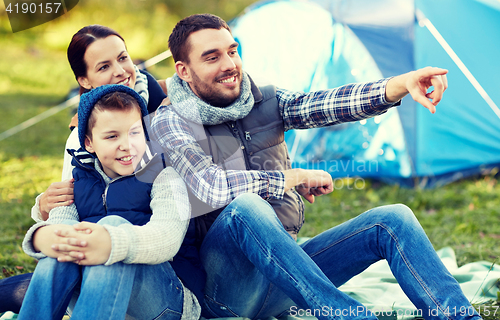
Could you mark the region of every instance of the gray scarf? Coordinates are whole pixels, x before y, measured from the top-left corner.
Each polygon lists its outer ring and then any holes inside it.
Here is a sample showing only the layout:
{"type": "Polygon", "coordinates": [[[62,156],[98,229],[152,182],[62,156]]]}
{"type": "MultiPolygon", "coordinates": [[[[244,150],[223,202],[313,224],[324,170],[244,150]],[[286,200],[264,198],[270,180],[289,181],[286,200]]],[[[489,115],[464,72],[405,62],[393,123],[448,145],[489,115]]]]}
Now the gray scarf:
{"type": "Polygon", "coordinates": [[[251,89],[250,79],[244,71],[243,73],[240,96],[230,105],[224,108],[215,107],[207,103],[194,94],[188,83],[182,80],[175,74],[167,83],[167,87],[168,95],[172,103],[172,107],[180,116],[193,122],[205,125],[215,125],[230,121],[235,121],[243,118],[249,114],[254,104],[254,98],[251,89]]]}

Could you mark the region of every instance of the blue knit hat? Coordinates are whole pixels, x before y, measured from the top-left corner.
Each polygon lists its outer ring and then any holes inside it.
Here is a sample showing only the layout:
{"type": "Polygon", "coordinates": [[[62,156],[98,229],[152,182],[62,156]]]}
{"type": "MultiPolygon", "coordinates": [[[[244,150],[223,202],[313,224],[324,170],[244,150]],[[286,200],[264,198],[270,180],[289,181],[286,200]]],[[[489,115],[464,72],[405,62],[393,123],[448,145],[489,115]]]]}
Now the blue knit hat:
{"type": "Polygon", "coordinates": [[[143,117],[147,116],[148,112],[146,104],[143,98],[133,89],[124,85],[112,84],[97,87],[81,95],[78,110],[78,132],[80,144],[83,149],[85,149],[85,140],[89,117],[96,103],[108,93],[119,92],[124,92],[134,97],[141,109],[142,115],[143,117]]]}

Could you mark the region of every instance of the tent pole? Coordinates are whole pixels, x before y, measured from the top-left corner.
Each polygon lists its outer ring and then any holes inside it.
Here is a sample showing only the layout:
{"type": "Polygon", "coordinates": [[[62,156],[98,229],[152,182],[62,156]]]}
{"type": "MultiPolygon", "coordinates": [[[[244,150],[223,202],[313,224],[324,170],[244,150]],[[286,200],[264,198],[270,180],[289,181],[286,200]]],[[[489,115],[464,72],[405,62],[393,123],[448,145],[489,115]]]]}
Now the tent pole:
{"type": "Polygon", "coordinates": [[[461,71],[466,77],[476,90],[481,96],[496,115],[500,118],[500,109],[495,103],[476,79],[462,61],[451,47],[442,36],[432,23],[421,11],[417,9],[416,12],[417,19],[420,25],[426,27],[446,52],[461,71]]]}

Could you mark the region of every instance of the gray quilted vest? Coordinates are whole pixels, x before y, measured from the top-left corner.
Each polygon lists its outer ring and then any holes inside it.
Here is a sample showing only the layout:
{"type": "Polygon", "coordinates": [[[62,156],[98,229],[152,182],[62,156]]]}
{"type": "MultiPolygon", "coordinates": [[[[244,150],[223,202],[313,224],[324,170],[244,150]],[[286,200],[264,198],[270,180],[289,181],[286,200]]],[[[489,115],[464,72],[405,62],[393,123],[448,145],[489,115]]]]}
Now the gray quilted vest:
{"type": "MultiPolygon", "coordinates": [[[[268,171],[277,170],[281,171],[291,168],[287,147],[284,138],[284,129],[282,117],[279,111],[275,86],[267,86],[259,88],[252,82],[252,93],[256,102],[249,115],[240,120],[212,126],[202,126],[188,121],[200,145],[207,155],[211,155],[214,163],[228,170],[255,170],[268,171]]],[[[304,205],[300,196],[293,188],[285,193],[283,200],[269,200],[286,231],[296,238],[298,233],[304,222],[304,205]]],[[[224,208],[214,209],[203,203],[191,195],[191,203],[194,217],[196,217],[197,238],[201,242],[213,222],[224,208]]]]}

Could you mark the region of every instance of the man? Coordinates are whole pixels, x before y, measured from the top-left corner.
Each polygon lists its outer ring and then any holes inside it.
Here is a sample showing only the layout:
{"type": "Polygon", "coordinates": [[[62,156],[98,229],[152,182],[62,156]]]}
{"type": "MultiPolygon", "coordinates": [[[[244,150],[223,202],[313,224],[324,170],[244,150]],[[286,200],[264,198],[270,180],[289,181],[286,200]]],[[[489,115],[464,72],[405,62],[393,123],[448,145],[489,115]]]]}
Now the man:
{"type": "Polygon", "coordinates": [[[446,319],[481,319],[477,313],[464,316],[453,312],[470,306],[457,283],[444,267],[411,210],[402,204],[372,209],[341,225],[328,230],[299,246],[294,240],[303,222],[303,203],[297,192],[312,204],[315,197],[332,191],[332,180],[325,171],[291,169],[283,133],[290,129],[304,129],[363,119],[383,113],[408,94],[433,113],[447,87],[446,70],[428,67],[392,78],[369,83],[348,85],[335,89],[310,93],[291,92],[271,86],[258,87],[243,70],[236,43],[226,23],[216,16],[203,14],[186,17],[176,25],[169,39],[169,46],[176,64],[176,75],[166,83],[172,105],[159,108],[152,122],[154,134],[167,153],[173,166],[182,177],[195,197],[216,210],[206,214],[211,209],[201,206],[194,206],[202,262],[207,274],[205,301],[201,302],[205,317],[247,317],[253,319],[284,315],[297,307],[307,309],[320,319],[377,319],[358,302],[336,288],[377,261],[385,258],[402,288],[415,305],[427,318],[446,319]],[[245,193],[255,194],[242,196],[249,210],[222,210],[231,200],[245,193]],[[261,199],[267,200],[274,207],[275,215],[261,199]],[[434,91],[426,93],[432,85],[434,91]]]}

